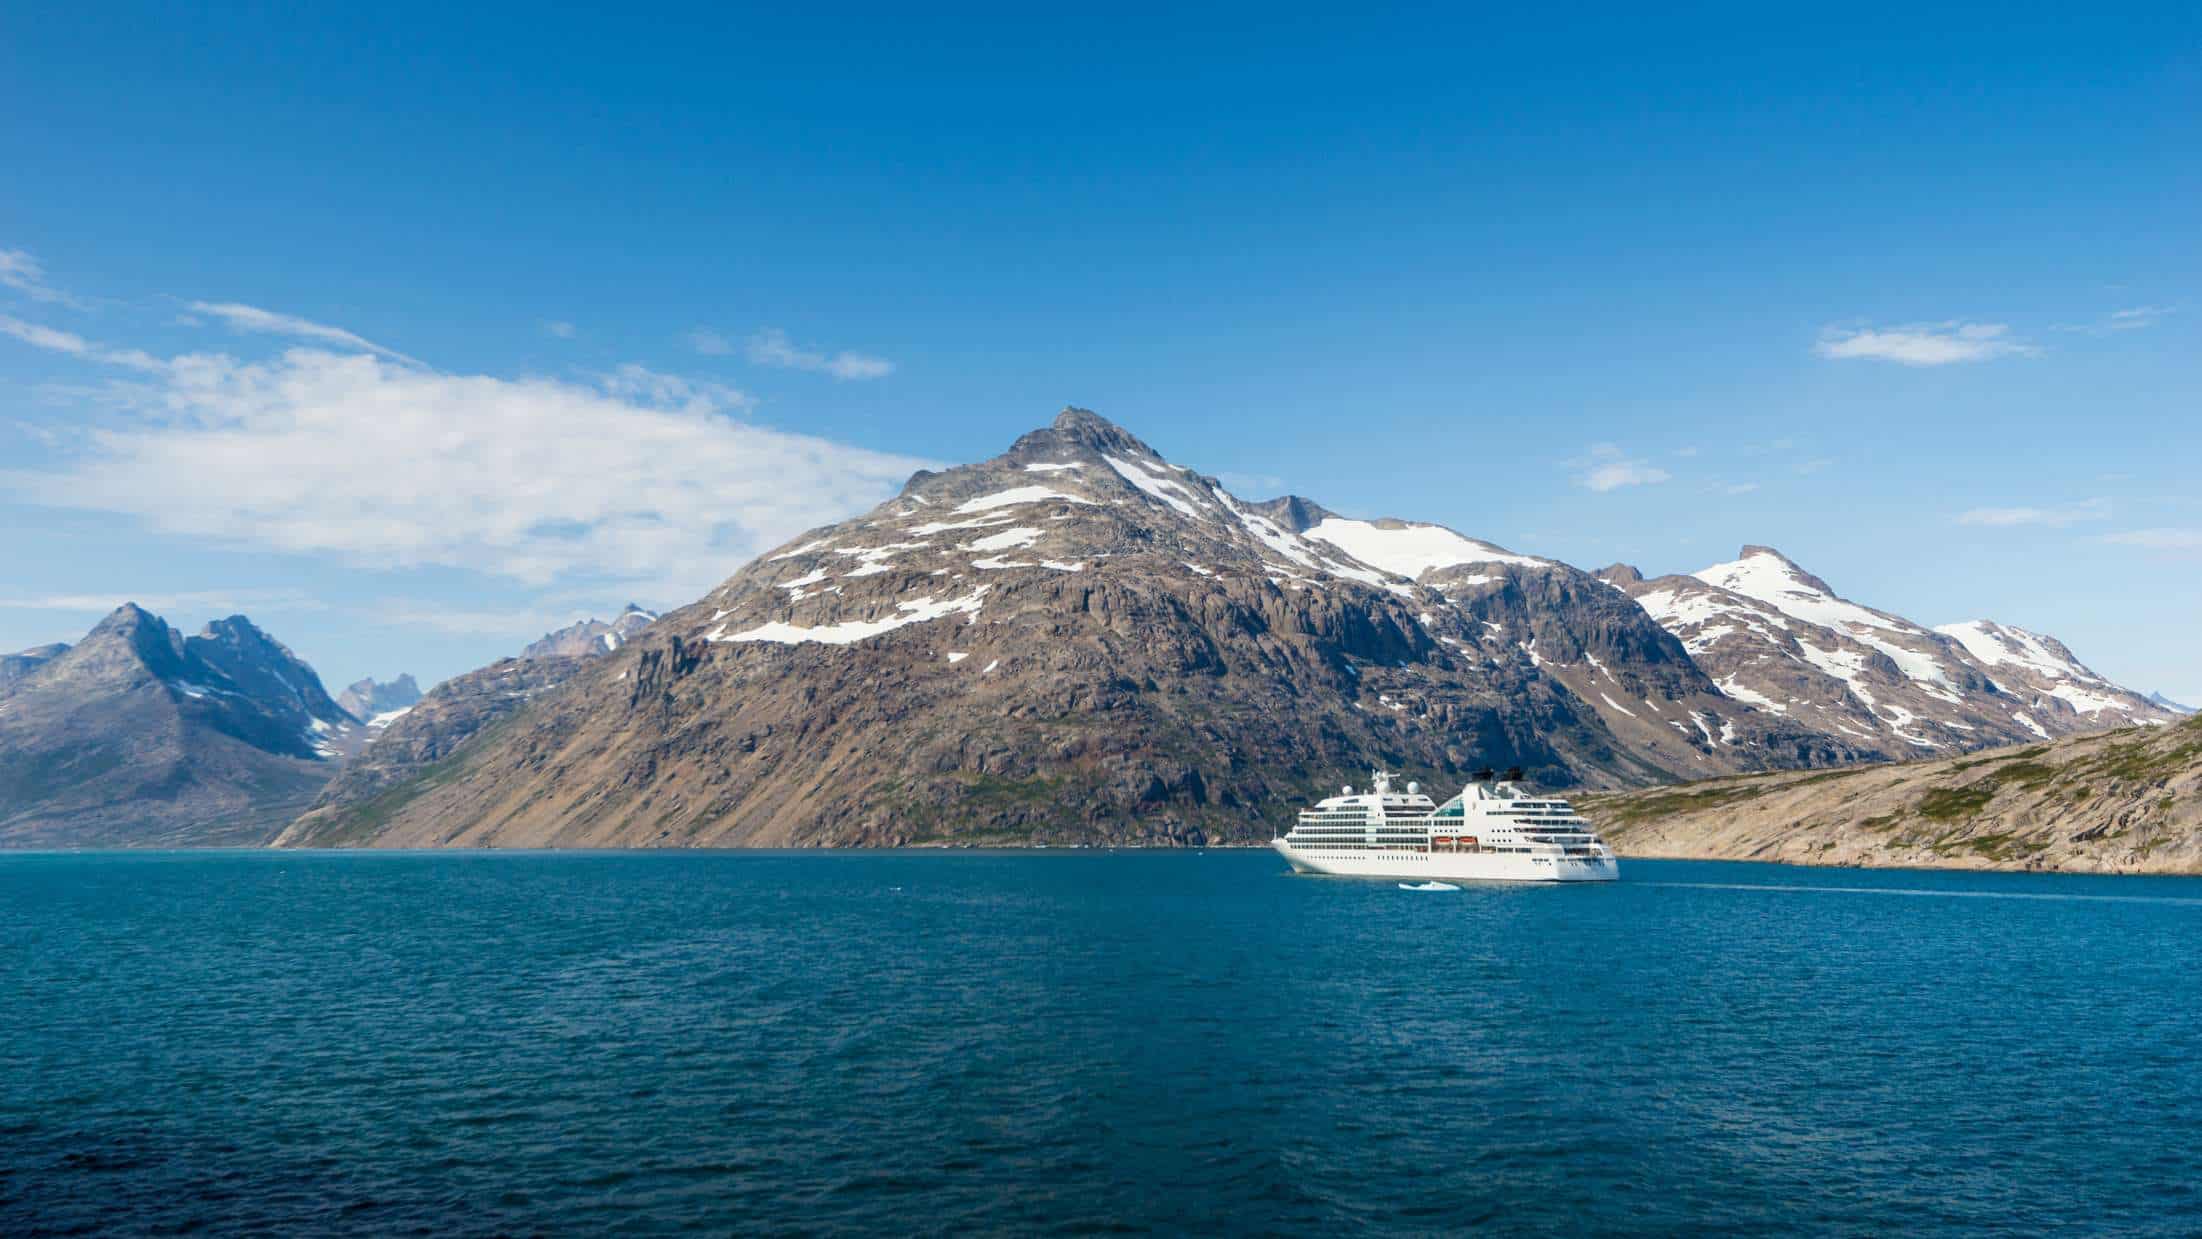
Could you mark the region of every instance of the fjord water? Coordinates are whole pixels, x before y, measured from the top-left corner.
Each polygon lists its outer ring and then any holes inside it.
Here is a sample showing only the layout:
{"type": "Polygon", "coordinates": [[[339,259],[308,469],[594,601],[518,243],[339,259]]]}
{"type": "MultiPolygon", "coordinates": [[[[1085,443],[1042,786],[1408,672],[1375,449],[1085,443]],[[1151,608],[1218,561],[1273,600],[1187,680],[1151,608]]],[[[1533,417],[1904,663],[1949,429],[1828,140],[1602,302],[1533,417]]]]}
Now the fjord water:
{"type": "Polygon", "coordinates": [[[1111,1229],[1417,1232],[1467,1224],[1559,1233],[1700,1229],[1937,1233],[1989,1226],[2185,1234],[2202,1228],[2202,880],[1848,871],[1634,861],[1614,886],[1409,893],[1390,883],[1289,877],[1267,852],[1060,854],[125,854],[0,856],[0,1231],[552,1232],[1111,1229]]]}

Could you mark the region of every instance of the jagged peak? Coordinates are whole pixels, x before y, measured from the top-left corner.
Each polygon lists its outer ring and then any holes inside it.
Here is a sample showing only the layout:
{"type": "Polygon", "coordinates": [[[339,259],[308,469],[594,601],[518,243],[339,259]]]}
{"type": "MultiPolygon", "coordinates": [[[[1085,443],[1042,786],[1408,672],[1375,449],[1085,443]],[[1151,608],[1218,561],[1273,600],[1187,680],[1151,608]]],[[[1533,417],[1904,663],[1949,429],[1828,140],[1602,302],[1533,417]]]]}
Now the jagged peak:
{"type": "Polygon", "coordinates": [[[1053,419],[1052,428],[1059,431],[1091,430],[1096,431],[1121,431],[1120,427],[1092,410],[1073,405],[1068,405],[1053,419]]]}
{"type": "Polygon", "coordinates": [[[1098,454],[1123,455],[1144,455],[1159,460],[1164,458],[1153,448],[1112,421],[1088,409],[1072,406],[1065,408],[1049,425],[1021,436],[1005,455],[1011,462],[1020,463],[1062,453],[1083,451],[1098,454]]]}
{"type": "Polygon", "coordinates": [[[101,620],[92,631],[97,632],[157,624],[166,627],[165,622],[133,601],[123,603],[101,620]]]}
{"type": "Polygon", "coordinates": [[[1286,495],[1274,499],[1248,504],[1249,509],[1257,512],[1297,534],[1303,534],[1311,527],[1337,515],[1313,501],[1297,495],[1286,495]]]}
{"type": "Polygon", "coordinates": [[[1617,562],[1594,573],[1598,579],[1617,584],[1640,584],[1646,579],[1638,568],[1630,564],[1617,562]]]}
{"type": "Polygon", "coordinates": [[[278,649],[283,649],[282,643],[273,637],[243,614],[234,614],[224,618],[208,621],[194,638],[201,640],[216,640],[234,644],[239,644],[249,641],[263,642],[278,649]]]}

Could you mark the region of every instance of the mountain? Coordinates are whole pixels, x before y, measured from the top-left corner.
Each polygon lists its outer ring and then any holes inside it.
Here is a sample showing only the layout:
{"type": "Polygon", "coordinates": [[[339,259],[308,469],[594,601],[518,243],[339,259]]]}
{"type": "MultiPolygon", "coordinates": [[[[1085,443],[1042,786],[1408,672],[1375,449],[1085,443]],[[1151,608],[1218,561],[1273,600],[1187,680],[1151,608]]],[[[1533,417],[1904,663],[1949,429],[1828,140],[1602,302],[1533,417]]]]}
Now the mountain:
{"type": "Polygon", "coordinates": [[[2128,873],[2202,873],[2202,717],[2171,725],[2130,728],[1935,760],[1834,771],[1731,778],[1583,800],[1581,806],[1624,855],[1757,860],[1817,864],[2049,869],[2128,873]]]}
{"type": "Polygon", "coordinates": [[[81,642],[44,656],[0,686],[0,846],[162,846],[255,843],[266,840],[310,801],[330,773],[332,760],[355,723],[328,697],[311,668],[241,615],[218,621],[190,638],[131,603],[103,619],[81,642]]]}
{"type": "Polygon", "coordinates": [[[525,647],[519,655],[523,658],[597,657],[615,652],[656,621],[660,617],[630,602],[623,611],[610,623],[592,618],[552,632],[525,647]]]}
{"type": "Polygon", "coordinates": [[[2056,734],[2143,722],[2166,722],[2168,711],[2151,697],[2118,686],[2079,662],[2068,648],[2053,638],[1986,619],[1937,627],[1936,631],[1953,639],[1991,675],[1999,692],[2022,701],[2028,711],[2056,734]]]}
{"type": "Polygon", "coordinates": [[[0,655],[0,689],[28,675],[40,666],[67,652],[69,648],[66,644],[57,643],[30,648],[13,654],[0,655]]]}
{"type": "Polygon", "coordinates": [[[767,554],[450,754],[287,831],[284,842],[507,846],[867,844],[1030,838],[1179,841],[1265,837],[1313,789],[1377,764],[1442,785],[1482,766],[1523,766],[1546,785],[1631,786],[1708,773],[1857,759],[1862,750],[1721,694],[1672,636],[1610,586],[1565,565],[1515,554],[1436,526],[1344,520],[1303,499],[1246,503],[1094,414],[1073,409],[988,462],[913,476],[896,499],[767,554]]]}
{"type": "Polygon", "coordinates": [[[1894,761],[2172,718],[2167,711],[2091,672],[2056,641],[1983,620],[1935,630],[1840,597],[1829,585],[1771,547],[1745,546],[1737,559],[1692,574],[1645,579],[1633,568],[1618,564],[1599,574],[1676,637],[1725,695],[1894,761]]]}
{"type": "Polygon", "coordinates": [[[339,706],[355,719],[371,727],[380,728],[419,702],[423,695],[412,674],[405,673],[388,682],[378,682],[371,678],[364,678],[348,686],[336,699],[339,706]]]}
{"type": "Polygon", "coordinates": [[[366,746],[325,785],[308,809],[275,842],[279,845],[309,841],[322,845],[344,845],[366,837],[383,813],[378,798],[423,776],[434,766],[544,694],[555,690],[591,661],[589,657],[546,657],[502,660],[492,665],[442,682],[411,707],[397,711],[366,746]]]}
{"type": "Polygon", "coordinates": [[[2173,701],[2160,692],[2152,692],[2146,700],[2159,708],[2174,714],[2184,716],[2196,713],[2196,708],[2173,701]]]}

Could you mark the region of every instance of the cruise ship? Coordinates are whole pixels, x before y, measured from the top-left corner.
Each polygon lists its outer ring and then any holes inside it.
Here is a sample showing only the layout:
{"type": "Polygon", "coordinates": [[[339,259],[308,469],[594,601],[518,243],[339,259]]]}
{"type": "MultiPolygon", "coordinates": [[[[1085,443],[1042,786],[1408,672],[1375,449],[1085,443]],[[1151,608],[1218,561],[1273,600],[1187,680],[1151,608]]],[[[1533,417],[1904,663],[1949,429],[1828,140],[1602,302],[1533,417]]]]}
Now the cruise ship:
{"type": "Polygon", "coordinates": [[[1617,860],[1609,847],[1565,800],[1528,794],[1516,782],[1480,777],[1439,806],[1410,781],[1402,794],[1392,789],[1393,775],[1376,771],[1371,790],[1359,794],[1350,786],[1300,813],[1295,828],[1271,844],[1299,873],[1401,878],[1544,882],[1611,881],[1618,877],[1617,860]]]}

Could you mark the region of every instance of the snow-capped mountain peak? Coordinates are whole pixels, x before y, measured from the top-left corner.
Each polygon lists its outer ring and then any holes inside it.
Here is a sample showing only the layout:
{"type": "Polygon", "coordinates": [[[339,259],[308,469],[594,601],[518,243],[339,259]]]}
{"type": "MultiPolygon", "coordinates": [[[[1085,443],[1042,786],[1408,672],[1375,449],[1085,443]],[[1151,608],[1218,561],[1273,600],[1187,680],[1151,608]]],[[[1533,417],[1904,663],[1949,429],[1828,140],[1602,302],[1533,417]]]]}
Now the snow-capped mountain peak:
{"type": "Polygon", "coordinates": [[[1956,641],[2006,689],[2036,693],[2060,700],[2090,718],[2109,712],[2143,722],[2158,703],[2116,685],[2079,661],[2069,648],[2053,638],[2018,627],[1989,620],[1974,620],[1937,627],[1936,631],[1956,641]]]}
{"type": "Polygon", "coordinates": [[[1853,603],[1836,595],[1826,582],[1806,571],[1778,551],[1762,546],[1745,546],[1736,561],[1711,566],[1694,574],[1699,580],[1767,604],[1791,618],[1848,635],[1887,656],[1909,679],[1947,685],[1952,677],[1942,644],[1929,631],[1907,619],[1853,603]]]}

